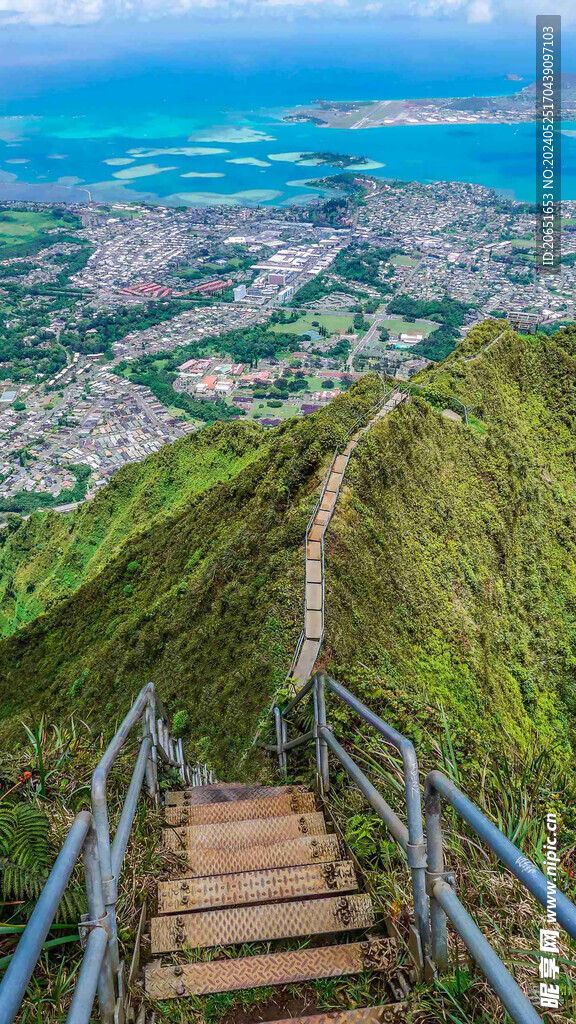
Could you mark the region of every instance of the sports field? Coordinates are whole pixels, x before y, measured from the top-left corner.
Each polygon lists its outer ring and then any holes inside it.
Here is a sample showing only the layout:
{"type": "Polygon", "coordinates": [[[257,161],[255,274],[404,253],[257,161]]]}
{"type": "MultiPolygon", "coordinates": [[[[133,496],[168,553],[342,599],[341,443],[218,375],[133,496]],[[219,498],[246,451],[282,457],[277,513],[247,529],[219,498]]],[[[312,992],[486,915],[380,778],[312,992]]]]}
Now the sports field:
{"type": "Polygon", "coordinates": [[[310,330],[318,330],[319,325],[325,327],[330,334],[346,331],[353,325],[353,316],[350,314],[339,315],[331,314],[319,314],[311,313],[302,315],[298,320],[292,323],[280,324],[274,325],[271,329],[278,333],[296,334],[296,335],[305,333],[310,330]]]}

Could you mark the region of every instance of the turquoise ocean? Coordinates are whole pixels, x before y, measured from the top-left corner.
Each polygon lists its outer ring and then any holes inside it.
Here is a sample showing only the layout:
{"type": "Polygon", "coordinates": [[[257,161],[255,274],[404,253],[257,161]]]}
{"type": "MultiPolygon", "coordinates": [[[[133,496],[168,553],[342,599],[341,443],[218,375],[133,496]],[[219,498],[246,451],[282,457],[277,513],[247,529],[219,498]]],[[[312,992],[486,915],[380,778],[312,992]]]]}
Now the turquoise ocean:
{"type": "MultiPolygon", "coordinates": [[[[522,43],[486,55],[481,47],[459,54],[456,48],[439,53],[438,48],[413,40],[372,47],[361,37],[331,40],[290,38],[271,40],[209,41],[106,60],[70,61],[0,70],[0,198],[85,199],[87,189],[95,201],[142,200],[179,205],[263,203],[285,205],[321,195],[314,183],[331,169],[299,161],[299,154],[326,150],[369,158],[367,170],[382,177],[421,181],[456,180],[483,184],[522,201],[534,199],[534,125],[418,126],[347,131],[281,122],[282,111],[319,99],[367,99],[418,96],[491,95],[514,91],[533,80],[532,48],[522,43]],[[505,80],[511,72],[523,81],[505,80]]],[[[563,197],[576,199],[576,137],[563,136],[563,197]]]]}

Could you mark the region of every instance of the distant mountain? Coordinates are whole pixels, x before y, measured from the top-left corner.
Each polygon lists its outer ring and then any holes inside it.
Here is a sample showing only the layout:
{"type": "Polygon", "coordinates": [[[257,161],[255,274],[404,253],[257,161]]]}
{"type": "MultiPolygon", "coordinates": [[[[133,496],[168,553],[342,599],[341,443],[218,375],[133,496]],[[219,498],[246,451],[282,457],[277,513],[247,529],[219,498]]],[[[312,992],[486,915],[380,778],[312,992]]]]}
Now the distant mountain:
{"type": "MultiPolygon", "coordinates": [[[[574,675],[576,607],[576,331],[523,339],[509,330],[484,353],[482,347],[502,333],[503,322],[489,321],[473,329],[457,351],[422,377],[428,396],[404,405],[365,434],[352,459],[326,544],[326,634],[321,663],[422,743],[432,742],[442,706],[450,723],[457,757],[482,761],[486,750],[555,742],[567,752],[574,741],[576,706],[574,675]],[[447,393],[456,396],[469,407],[470,427],[441,416],[447,393]]],[[[228,776],[244,750],[265,704],[285,678],[302,622],[304,529],[333,450],[374,403],[382,387],[376,376],[367,376],[323,411],[302,420],[291,420],[265,435],[243,423],[210,429],[131,468],[131,491],[138,492],[136,529],[128,527],[130,503],[117,506],[105,492],[79,516],[64,521],[49,553],[61,567],[51,576],[48,556],[43,571],[34,548],[55,516],[22,526],[9,537],[7,559],[21,595],[35,573],[37,591],[55,595],[59,578],[66,584],[74,551],[80,567],[68,596],[0,644],[0,732],[9,733],[23,716],[74,710],[96,724],[110,721],[127,707],[131,696],[147,679],[154,679],[170,708],[190,711],[190,742],[228,776]],[[111,513],[96,563],[82,571],[82,558],[106,507],[111,513]],[[195,474],[210,464],[212,451],[218,464],[223,458],[231,478],[198,483],[195,474]],[[167,491],[174,448],[180,468],[173,503],[167,491]],[[190,458],[187,494],[182,466],[190,458]],[[153,515],[148,522],[144,502],[149,500],[153,515]]]]}

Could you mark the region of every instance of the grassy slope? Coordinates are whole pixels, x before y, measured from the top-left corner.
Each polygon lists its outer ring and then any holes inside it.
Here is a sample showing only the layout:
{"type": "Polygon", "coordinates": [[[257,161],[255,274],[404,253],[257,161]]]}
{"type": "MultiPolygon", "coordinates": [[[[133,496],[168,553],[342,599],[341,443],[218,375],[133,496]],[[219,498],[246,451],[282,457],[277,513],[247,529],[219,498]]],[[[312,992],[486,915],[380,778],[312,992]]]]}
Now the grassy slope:
{"type": "MultiPolygon", "coordinates": [[[[327,543],[327,603],[325,663],[422,744],[431,744],[441,731],[440,702],[446,707],[459,757],[478,759],[489,746],[522,748],[535,728],[567,744],[574,717],[573,676],[576,627],[574,361],[573,340],[523,339],[510,333],[473,363],[455,355],[425,378],[427,385],[456,393],[471,405],[482,428],[473,430],[444,419],[420,398],[377,425],[357,448],[327,543]]],[[[141,530],[65,604],[0,644],[0,702],[5,726],[38,702],[76,708],[101,720],[114,713],[145,680],[153,677],[173,708],[187,707],[191,714],[191,735],[228,778],[270,693],[285,675],[300,625],[302,593],[302,535],[328,456],[346,424],[372,404],[379,385],[369,377],[317,416],[285,424],[270,435],[271,446],[234,478],[192,498],[150,530],[141,530]],[[139,571],[129,575],[129,562],[138,561],[139,571]]],[[[497,333],[490,323],[466,339],[468,353],[497,333]]]]}
{"type": "Polygon", "coordinates": [[[239,423],[235,425],[217,425],[168,446],[141,462],[123,468],[94,499],[68,515],[37,513],[16,531],[0,534],[0,632],[5,636],[76,591],[82,582],[98,573],[127,539],[137,531],[148,528],[157,517],[173,512],[192,496],[219,482],[232,478],[256,457],[262,444],[267,445],[267,435],[257,424],[239,423]]]}
{"type": "MultiPolygon", "coordinates": [[[[555,340],[522,339],[510,332],[483,355],[470,363],[455,355],[420,382],[460,397],[473,407],[486,431],[474,431],[444,419],[420,399],[377,425],[362,443],[348,474],[348,483],[331,526],[327,549],[327,644],[325,656],[340,677],[360,687],[365,679],[372,702],[423,737],[441,729],[438,706],[445,705],[463,759],[492,743],[522,747],[534,735],[533,723],[542,737],[574,738],[576,703],[573,682],[576,648],[576,367],[574,340],[562,347],[555,340]]],[[[471,341],[490,336],[488,327],[482,327],[471,341]]]]}
{"type": "Polygon", "coordinates": [[[101,572],[88,579],[70,599],[0,644],[0,713],[5,720],[50,703],[51,710],[76,708],[98,724],[111,718],[147,679],[153,678],[174,708],[189,707],[193,734],[214,742],[220,765],[241,748],[266,699],[285,674],[300,626],[302,590],[302,536],[318,487],[331,453],[360,415],[372,407],[382,390],[378,379],[369,377],[318,417],[288,422],[269,436],[269,446],[236,477],[189,498],[176,511],[159,519],[152,528],[134,533],[101,572]],[[135,573],[127,569],[134,560],[140,565],[135,573]],[[230,739],[221,723],[226,715],[230,739]]]}

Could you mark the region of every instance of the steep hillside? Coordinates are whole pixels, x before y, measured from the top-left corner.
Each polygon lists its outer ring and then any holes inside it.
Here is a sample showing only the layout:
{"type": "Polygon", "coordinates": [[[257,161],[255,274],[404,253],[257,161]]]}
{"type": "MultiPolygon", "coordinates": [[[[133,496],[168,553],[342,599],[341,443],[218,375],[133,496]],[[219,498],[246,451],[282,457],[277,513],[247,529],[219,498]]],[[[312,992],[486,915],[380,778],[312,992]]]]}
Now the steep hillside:
{"type": "Polygon", "coordinates": [[[433,730],[434,710],[444,705],[463,753],[506,739],[520,748],[538,734],[545,741],[573,742],[576,719],[576,389],[575,337],[550,341],[522,339],[510,331],[479,359],[468,362],[456,357],[421,381],[434,390],[461,396],[474,410],[471,429],[442,418],[421,398],[375,426],[360,447],[348,475],[348,484],[331,527],[326,550],[327,642],[323,660],[357,688],[367,686],[372,699],[429,736],[433,730]]]}
{"type": "MultiPolygon", "coordinates": [[[[483,756],[487,750],[556,742],[565,751],[574,740],[576,640],[576,334],[523,338],[490,322],[472,331],[463,347],[421,379],[433,401],[415,398],[367,432],[354,454],[326,544],[327,610],[323,663],[426,746],[441,732],[444,707],[459,759],[483,756]],[[457,396],[469,406],[470,427],[441,416],[439,394],[457,396]]],[[[117,713],[145,680],[153,677],[173,709],[189,709],[191,743],[227,773],[245,747],[264,704],[286,674],[300,626],[303,591],[302,541],[305,524],[332,448],[380,393],[377,378],[366,378],[326,410],[302,421],[291,421],[267,435],[268,442],[233,479],[208,488],[132,536],[66,601],[0,644],[0,703],[4,732],[30,707],[77,707],[98,720],[117,713]]]]}
{"type": "Polygon", "coordinates": [[[53,513],[36,513],[25,524],[18,527],[20,517],[12,517],[8,529],[0,534],[0,633],[5,636],[75,592],[82,583],[99,572],[127,539],[142,529],[149,529],[157,517],[173,512],[192,496],[219,482],[231,479],[255,458],[267,443],[265,431],[258,424],[239,422],[233,425],[216,425],[165,447],[142,462],[124,467],[91,502],[64,516],[53,513]]]}
{"type": "MultiPolygon", "coordinates": [[[[382,384],[371,376],[317,417],[287,423],[266,436],[261,453],[230,481],[213,485],[200,494],[187,496],[177,508],[132,534],[97,573],[91,574],[72,597],[1,643],[0,713],[6,721],[49,704],[52,709],[76,708],[97,723],[105,722],[127,705],[131,695],[149,678],[155,678],[174,708],[188,707],[195,736],[217,737],[221,759],[229,754],[221,726],[224,715],[229,719],[233,750],[240,750],[267,694],[283,679],[300,626],[302,591],[302,536],[325,468],[333,451],[381,396],[382,384]]],[[[89,506],[85,513],[88,531],[91,520],[89,506]]],[[[14,551],[19,530],[11,540],[14,551]]]]}

